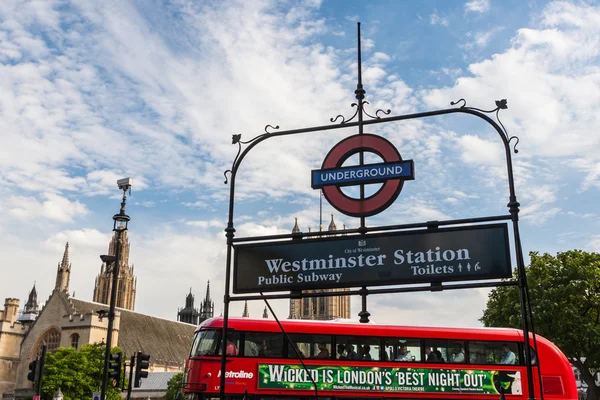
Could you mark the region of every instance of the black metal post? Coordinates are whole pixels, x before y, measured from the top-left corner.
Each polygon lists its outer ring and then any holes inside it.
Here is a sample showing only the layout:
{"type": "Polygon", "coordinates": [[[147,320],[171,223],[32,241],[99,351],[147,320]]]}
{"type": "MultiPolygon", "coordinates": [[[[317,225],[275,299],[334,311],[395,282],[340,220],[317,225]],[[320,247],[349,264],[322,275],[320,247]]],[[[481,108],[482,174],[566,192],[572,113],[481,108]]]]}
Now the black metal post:
{"type": "Polygon", "coordinates": [[[125,391],[126,374],[128,363],[124,362],[123,365],[123,371],[121,375],[122,379],[121,384],[121,392],[125,391]]]}
{"type": "Polygon", "coordinates": [[[42,386],[43,377],[43,373],[46,355],[47,349],[47,345],[43,343],[42,348],[42,352],[41,357],[39,361],[40,362],[38,376],[37,392],[35,393],[39,396],[41,396],[42,386]]]}
{"type": "MultiPolygon", "coordinates": [[[[221,349],[222,351],[221,359],[220,394],[220,399],[225,400],[225,390],[227,346],[229,305],[230,301],[229,291],[230,287],[230,274],[231,258],[233,242],[232,241],[234,236],[235,230],[233,226],[233,194],[231,194],[230,201],[229,221],[226,229],[227,247],[226,266],[227,264],[225,284],[223,324],[221,349]]],[[[232,193],[234,189],[235,177],[235,171],[232,175],[231,189],[232,193]]]]}
{"type": "Polygon", "coordinates": [[[115,224],[113,231],[116,231],[116,243],[115,258],[113,262],[113,267],[111,271],[112,275],[111,294],[109,306],[108,321],[106,344],[104,363],[102,385],[100,400],[105,400],[108,381],[108,370],[110,359],[110,355],[112,344],[112,337],[114,322],[119,273],[120,269],[121,247],[122,247],[121,240],[123,229],[118,225],[117,218],[119,216],[125,216],[126,192],[128,188],[127,186],[123,191],[123,200],[122,198],[120,213],[114,216],[115,224]]]}
{"type": "Polygon", "coordinates": [[[358,314],[360,318],[359,321],[361,323],[366,323],[370,322],[369,320],[370,314],[367,309],[367,299],[368,291],[366,287],[362,287],[359,291],[361,297],[362,303],[362,309],[360,313],[358,314]]]}
{"type": "MultiPolygon", "coordinates": [[[[363,111],[364,105],[363,101],[365,97],[366,91],[363,86],[362,81],[362,71],[361,48],[360,21],[357,24],[357,31],[358,61],[357,59],[358,67],[358,78],[357,87],[355,91],[355,96],[357,100],[358,108],[358,130],[360,135],[364,134],[363,123],[363,111]]],[[[366,220],[364,216],[360,216],[360,224],[361,234],[365,234],[364,230],[366,226],[366,220]]],[[[364,184],[360,184],[360,200],[362,201],[365,197],[365,189],[364,184]]],[[[359,153],[359,165],[364,166],[364,153],[361,149],[359,153]]]]}
{"type": "Polygon", "coordinates": [[[130,364],[129,379],[126,399],[129,400],[131,396],[132,387],[133,373],[136,358],[135,353],[130,359],[130,364]]]}
{"type": "Polygon", "coordinates": [[[101,396],[101,400],[105,400],[108,381],[108,370],[112,341],[112,335],[114,323],[115,309],[118,282],[121,246],[121,231],[117,230],[116,253],[116,258],[113,264],[113,267],[111,271],[112,275],[111,293],[108,317],[108,323],[106,343],[104,363],[101,396]]]}

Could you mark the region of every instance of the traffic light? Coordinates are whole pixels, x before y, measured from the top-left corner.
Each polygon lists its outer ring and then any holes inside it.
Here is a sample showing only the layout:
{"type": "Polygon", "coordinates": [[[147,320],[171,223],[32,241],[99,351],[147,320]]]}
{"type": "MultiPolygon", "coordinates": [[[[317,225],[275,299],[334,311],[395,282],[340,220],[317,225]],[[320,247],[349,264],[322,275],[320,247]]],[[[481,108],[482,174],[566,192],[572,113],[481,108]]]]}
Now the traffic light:
{"type": "Polygon", "coordinates": [[[29,363],[29,371],[27,377],[28,380],[34,383],[38,381],[37,366],[38,368],[38,361],[37,357],[36,359],[29,363]]]}
{"type": "Polygon", "coordinates": [[[120,380],[121,369],[122,357],[122,353],[111,353],[109,359],[109,370],[108,374],[109,378],[114,380],[117,384],[120,380]]]}
{"type": "Polygon", "coordinates": [[[142,352],[137,353],[135,368],[136,366],[134,385],[135,388],[139,388],[141,385],[141,378],[148,378],[148,371],[149,365],[150,355],[142,352]]]}

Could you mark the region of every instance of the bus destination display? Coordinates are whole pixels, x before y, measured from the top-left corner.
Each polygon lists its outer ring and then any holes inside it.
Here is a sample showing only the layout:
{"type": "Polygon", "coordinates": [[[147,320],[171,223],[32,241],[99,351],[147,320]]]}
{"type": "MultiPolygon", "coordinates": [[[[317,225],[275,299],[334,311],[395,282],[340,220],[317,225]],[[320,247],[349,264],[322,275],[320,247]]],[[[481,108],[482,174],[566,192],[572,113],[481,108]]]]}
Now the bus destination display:
{"type": "Polygon", "coordinates": [[[273,389],[313,390],[313,380],[319,390],[342,390],[416,393],[433,393],[490,394],[499,394],[501,391],[506,394],[522,395],[521,371],[489,370],[473,370],[414,368],[365,367],[351,366],[307,366],[307,371],[300,365],[289,365],[259,364],[258,388],[273,389]]]}
{"type": "Polygon", "coordinates": [[[511,269],[507,227],[504,223],[491,225],[431,230],[424,230],[372,235],[286,241],[238,245],[234,246],[234,293],[242,293],[366,286],[507,278],[511,276],[511,269]]]}

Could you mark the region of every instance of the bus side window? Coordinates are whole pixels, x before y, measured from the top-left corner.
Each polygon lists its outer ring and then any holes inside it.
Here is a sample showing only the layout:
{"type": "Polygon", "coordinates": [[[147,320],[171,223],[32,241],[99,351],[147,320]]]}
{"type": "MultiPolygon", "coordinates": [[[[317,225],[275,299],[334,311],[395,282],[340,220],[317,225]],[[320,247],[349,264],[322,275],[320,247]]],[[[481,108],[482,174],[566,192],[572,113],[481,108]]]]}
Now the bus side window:
{"type": "Polygon", "coordinates": [[[469,353],[469,359],[470,363],[475,364],[495,364],[499,362],[495,353],[496,350],[500,344],[499,342],[477,341],[471,341],[468,343],[469,353]]]}
{"type": "Polygon", "coordinates": [[[494,350],[496,362],[498,364],[507,364],[512,365],[521,363],[518,356],[520,353],[518,349],[519,347],[517,343],[509,342],[496,342],[496,347],[494,350]]]}
{"type": "Polygon", "coordinates": [[[374,337],[356,336],[336,336],[337,349],[336,350],[336,359],[344,359],[356,361],[379,361],[380,355],[380,343],[379,338],[374,337]]]}
{"type": "Polygon", "coordinates": [[[245,332],[244,353],[245,356],[254,357],[264,357],[283,358],[283,346],[284,338],[281,333],[253,332],[245,332]]]}
{"type": "Polygon", "coordinates": [[[466,360],[465,346],[465,342],[460,340],[448,340],[448,347],[447,351],[448,357],[448,362],[455,363],[464,363],[468,360],[466,360]]]}
{"type": "Polygon", "coordinates": [[[407,362],[421,362],[421,345],[419,339],[386,339],[386,347],[391,345],[395,351],[395,356],[392,360],[396,361],[407,362]]]}
{"type": "MultiPolygon", "coordinates": [[[[297,334],[289,334],[290,339],[295,346],[302,358],[323,359],[330,359],[332,354],[331,347],[331,336],[325,335],[297,334]]],[[[288,342],[288,353],[287,357],[290,358],[297,359],[297,354],[288,342]]]]}
{"type": "Polygon", "coordinates": [[[448,347],[448,340],[432,339],[425,339],[425,348],[430,348],[435,357],[432,357],[436,360],[434,362],[440,363],[449,362],[449,355],[447,347],[448,347]]]}

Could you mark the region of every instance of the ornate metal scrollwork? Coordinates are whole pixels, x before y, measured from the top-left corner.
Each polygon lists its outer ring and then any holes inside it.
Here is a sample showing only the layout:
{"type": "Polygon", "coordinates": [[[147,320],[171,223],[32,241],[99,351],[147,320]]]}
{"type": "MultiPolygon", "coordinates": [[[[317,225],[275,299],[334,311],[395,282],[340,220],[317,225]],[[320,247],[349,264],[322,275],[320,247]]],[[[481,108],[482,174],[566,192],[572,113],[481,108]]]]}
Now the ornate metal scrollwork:
{"type": "Polygon", "coordinates": [[[358,114],[359,110],[358,104],[357,103],[353,103],[352,102],[351,107],[355,107],[357,108],[354,114],[350,118],[346,120],[344,116],[340,114],[338,115],[334,118],[330,118],[330,122],[334,123],[340,118],[342,118],[342,121],[339,123],[342,125],[353,120],[358,114]]]}
{"type": "Polygon", "coordinates": [[[375,115],[372,115],[367,112],[364,106],[366,104],[370,104],[368,101],[364,100],[359,103],[352,103],[350,107],[355,107],[357,108],[354,114],[349,119],[345,119],[343,115],[339,114],[334,118],[330,118],[330,122],[334,123],[340,118],[343,120],[339,123],[342,125],[352,121],[358,114],[360,111],[364,117],[366,116],[372,119],[379,119],[383,118],[378,113],[383,113],[384,115],[388,115],[391,113],[391,109],[384,110],[380,109],[376,110],[375,115]]]}
{"type": "Polygon", "coordinates": [[[274,132],[269,132],[269,128],[276,130],[279,129],[279,125],[274,126],[270,125],[265,125],[265,133],[257,136],[247,141],[241,141],[242,134],[232,134],[232,144],[238,144],[238,151],[234,159],[232,164],[232,168],[224,171],[224,175],[225,179],[224,184],[228,184],[228,180],[227,173],[231,175],[236,164],[238,160],[242,150],[242,144],[246,145],[251,143],[259,139],[272,134],[274,132]]]}
{"type": "Polygon", "coordinates": [[[459,103],[463,103],[458,107],[461,108],[477,111],[488,114],[495,113],[496,120],[501,128],[503,134],[507,143],[510,145],[513,140],[515,141],[513,148],[513,153],[517,153],[520,151],[516,148],[519,142],[519,138],[516,136],[509,136],[508,132],[501,120],[499,116],[500,110],[508,109],[507,99],[496,100],[495,102],[496,108],[489,110],[485,110],[473,107],[467,107],[466,99],[462,98],[458,100],[449,102],[452,105],[458,105],[459,103]]]}

